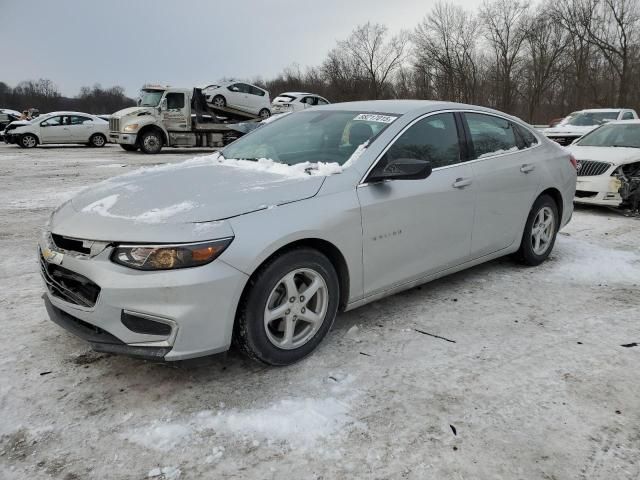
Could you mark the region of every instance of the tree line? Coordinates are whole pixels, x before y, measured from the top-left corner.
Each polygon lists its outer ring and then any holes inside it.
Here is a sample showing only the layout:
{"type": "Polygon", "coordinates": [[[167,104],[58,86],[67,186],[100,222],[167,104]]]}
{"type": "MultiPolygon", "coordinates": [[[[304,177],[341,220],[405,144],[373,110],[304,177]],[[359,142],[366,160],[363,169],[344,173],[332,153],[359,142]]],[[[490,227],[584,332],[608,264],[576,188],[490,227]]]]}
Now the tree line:
{"type": "MultiPolygon", "coordinates": [[[[253,82],[269,90],[273,96],[285,91],[310,91],[324,96],[333,102],[370,99],[411,98],[455,101],[488,106],[516,115],[532,123],[543,123],[581,108],[618,107],[640,108],[640,0],[546,0],[533,4],[525,0],[486,0],[473,10],[439,0],[413,29],[391,33],[383,24],[366,23],[356,27],[348,37],[337,42],[319,65],[302,67],[294,64],[272,79],[253,78],[253,82]]],[[[83,87],[75,98],[62,97],[51,80],[24,81],[12,89],[0,81],[0,106],[37,107],[42,111],[69,109],[98,113],[109,113],[134,104],[121,87],[83,87]]]]}
{"type": "Polygon", "coordinates": [[[74,97],[66,97],[61,94],[57,86],[49,79],[20,81],[13,89],[4,82],[0,82],[0,108],[10,108],[20,111],[35,107],[42,113],[53,111],[77,111],[98,114],[109,114],[121,109],[135,105],[135,101],[125,95],[124,88],[119,86],[104,88],[98,83],[91,87],[82,87],[78,95],[74,97]]]}
{"type": "Polygon", "coordinates": [[[289,90],[313,91],[327,97],[333,102],[363,99],[408,98],[444,100],[484,105],[516,115],[532,123],[543,123],[581,108],[612,107],[640,108],[640,0],[547,0],[534,4],[521,0],[485,0],[477,9],[471,10],[443,1],[436,3],[414,29],[393,33],[384,25],[368,23],[358,26],[348,38],[338,42],[320,65],[303,68],[295,65],[286,69],[276,78],[261,82],[272,93],[289,90]]]}

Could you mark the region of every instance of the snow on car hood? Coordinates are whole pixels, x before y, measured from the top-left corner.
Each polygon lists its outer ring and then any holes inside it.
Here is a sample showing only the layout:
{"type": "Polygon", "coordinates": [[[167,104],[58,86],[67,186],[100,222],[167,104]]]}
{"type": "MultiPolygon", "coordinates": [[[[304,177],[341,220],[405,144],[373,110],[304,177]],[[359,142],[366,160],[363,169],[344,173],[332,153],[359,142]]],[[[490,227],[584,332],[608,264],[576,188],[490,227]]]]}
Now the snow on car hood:
{"type": "Polygon", "coordinates": [[[566,148],[575,156],[577,160],[588,160],[606,162],[619,165],[636,162],[640,161],[640,148],[616,147],[597,147],[587,146],[571,145],[566,148]]]}
{"type": "Polygon", "coordinates": [[[166,241],[169,234],[173,237],[183,229],[177,225],[190,224],[183,230],[189,230],[193,225],[208,222],[214,223],[240,215],[271,208],[312,197],[319,191],[326,175],[338,173],[342,170],[337,164],[303,164],[291,166],[263,159],[259,161],[227,160],[216,154],[179,163],[140,169],[106,181],[82,191],[53,216],[51,226],[54,233],[85,239],[138,241],[142,239],[149,240],[152,232],[157,232],[156,241],[166,241]]]}
{"type": "Polygon", "coordinates": [[[598,127],[598,125],[588,126],[559,125],[559,126],[547,128],[542,130],[543,133],[548,136],[551,135],[555,136],[562,135],[579,135],[581,136],[593,130],[598,127]]]}

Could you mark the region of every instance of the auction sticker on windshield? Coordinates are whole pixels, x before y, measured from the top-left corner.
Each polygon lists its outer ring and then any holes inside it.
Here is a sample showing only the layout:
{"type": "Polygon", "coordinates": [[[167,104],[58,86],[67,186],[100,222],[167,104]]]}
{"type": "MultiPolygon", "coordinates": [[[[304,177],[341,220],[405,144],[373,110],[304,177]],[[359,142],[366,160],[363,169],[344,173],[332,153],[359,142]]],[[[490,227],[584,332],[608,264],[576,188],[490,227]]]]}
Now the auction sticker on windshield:
{"type": "Polygon", "coordinates": [[[397,119],[397,117],[388,115],[372,114],[360,114],[353,119],[355,120],[359,120],[375,122],[384,123],[390,124],[397,119]]]}

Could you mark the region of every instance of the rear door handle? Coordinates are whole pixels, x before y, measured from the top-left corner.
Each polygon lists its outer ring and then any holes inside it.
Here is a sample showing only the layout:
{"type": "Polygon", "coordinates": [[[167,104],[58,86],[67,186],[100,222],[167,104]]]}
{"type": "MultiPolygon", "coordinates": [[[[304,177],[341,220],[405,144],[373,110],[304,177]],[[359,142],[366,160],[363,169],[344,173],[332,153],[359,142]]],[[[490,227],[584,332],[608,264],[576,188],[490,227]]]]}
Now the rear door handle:
{"type": "Polygon", "coordinates": [[[521,172],[526,174],[534,170],[535,168],[535,166],[531,164],[523,164],[520,169],[521,172]]]}
{"type": "Polygon", "coordinates": [[[463,188],[467,186],[471,185],[472,181],[470,178],[457,178],[453,184],[452,185],[453,188],[463,188]]]}

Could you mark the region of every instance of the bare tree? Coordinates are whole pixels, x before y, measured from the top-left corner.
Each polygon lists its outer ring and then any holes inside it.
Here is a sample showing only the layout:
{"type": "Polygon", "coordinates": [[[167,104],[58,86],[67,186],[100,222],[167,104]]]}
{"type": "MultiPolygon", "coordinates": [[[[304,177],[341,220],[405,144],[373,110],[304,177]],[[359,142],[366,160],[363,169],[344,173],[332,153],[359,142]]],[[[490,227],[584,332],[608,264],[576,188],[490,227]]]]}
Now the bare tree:
{"type": "Polygon", "coordinates": [[[495,63],[494,73],[495,77],[495,87],[499,93],[497,107],[503,110],[511,112],[515,95],[515,73],[521,61],[522,48],[525,38],[529,7],[528,3],[518,0],[494,0],[489,2],[485,0],[480,9],[480,17],[484,25],[485,35],[493,52],[495,63]]]}
{"type": "Polygon", "coordinates": [[[415,45],[414,54],[418,70],[423,72],[430,71],[433,76],[438,98],[472,103],[476,98],[478,83],[478,71],[476,45],[476,39],[479,29],[479,21],[462,7],[439,1],[417,27],[413,35],[413,40],[415,45]]]}
{"type": "Polygon", "coordinates": [[[373,24],[369,22],[363,25],[358,26],[347,40],[339,42],[338,48],[347,53],[352,59],[356,67],[364,71],[370,85],[372,96],[377,99],[383,91],[385,85],[390,78],[400,67],[405,59],[407,53],[408,33],[402,32],[387,41],[387,27],[380,24],[373,24]]]}
{"type": "Polygon", "coordinates": [[[543,4],[531,18],[525,32],[525,65],[523,70],[525,86],[524,95],[527,106],[527,119],[532,123],[536,110],[542,103],[543,95],[549,91],[551,87],[562,74],[565,61],[563,55],[568,45],[568,35],[559,23],[554,21],[552,17],[546,14],[548,5],[543,4]]]}

